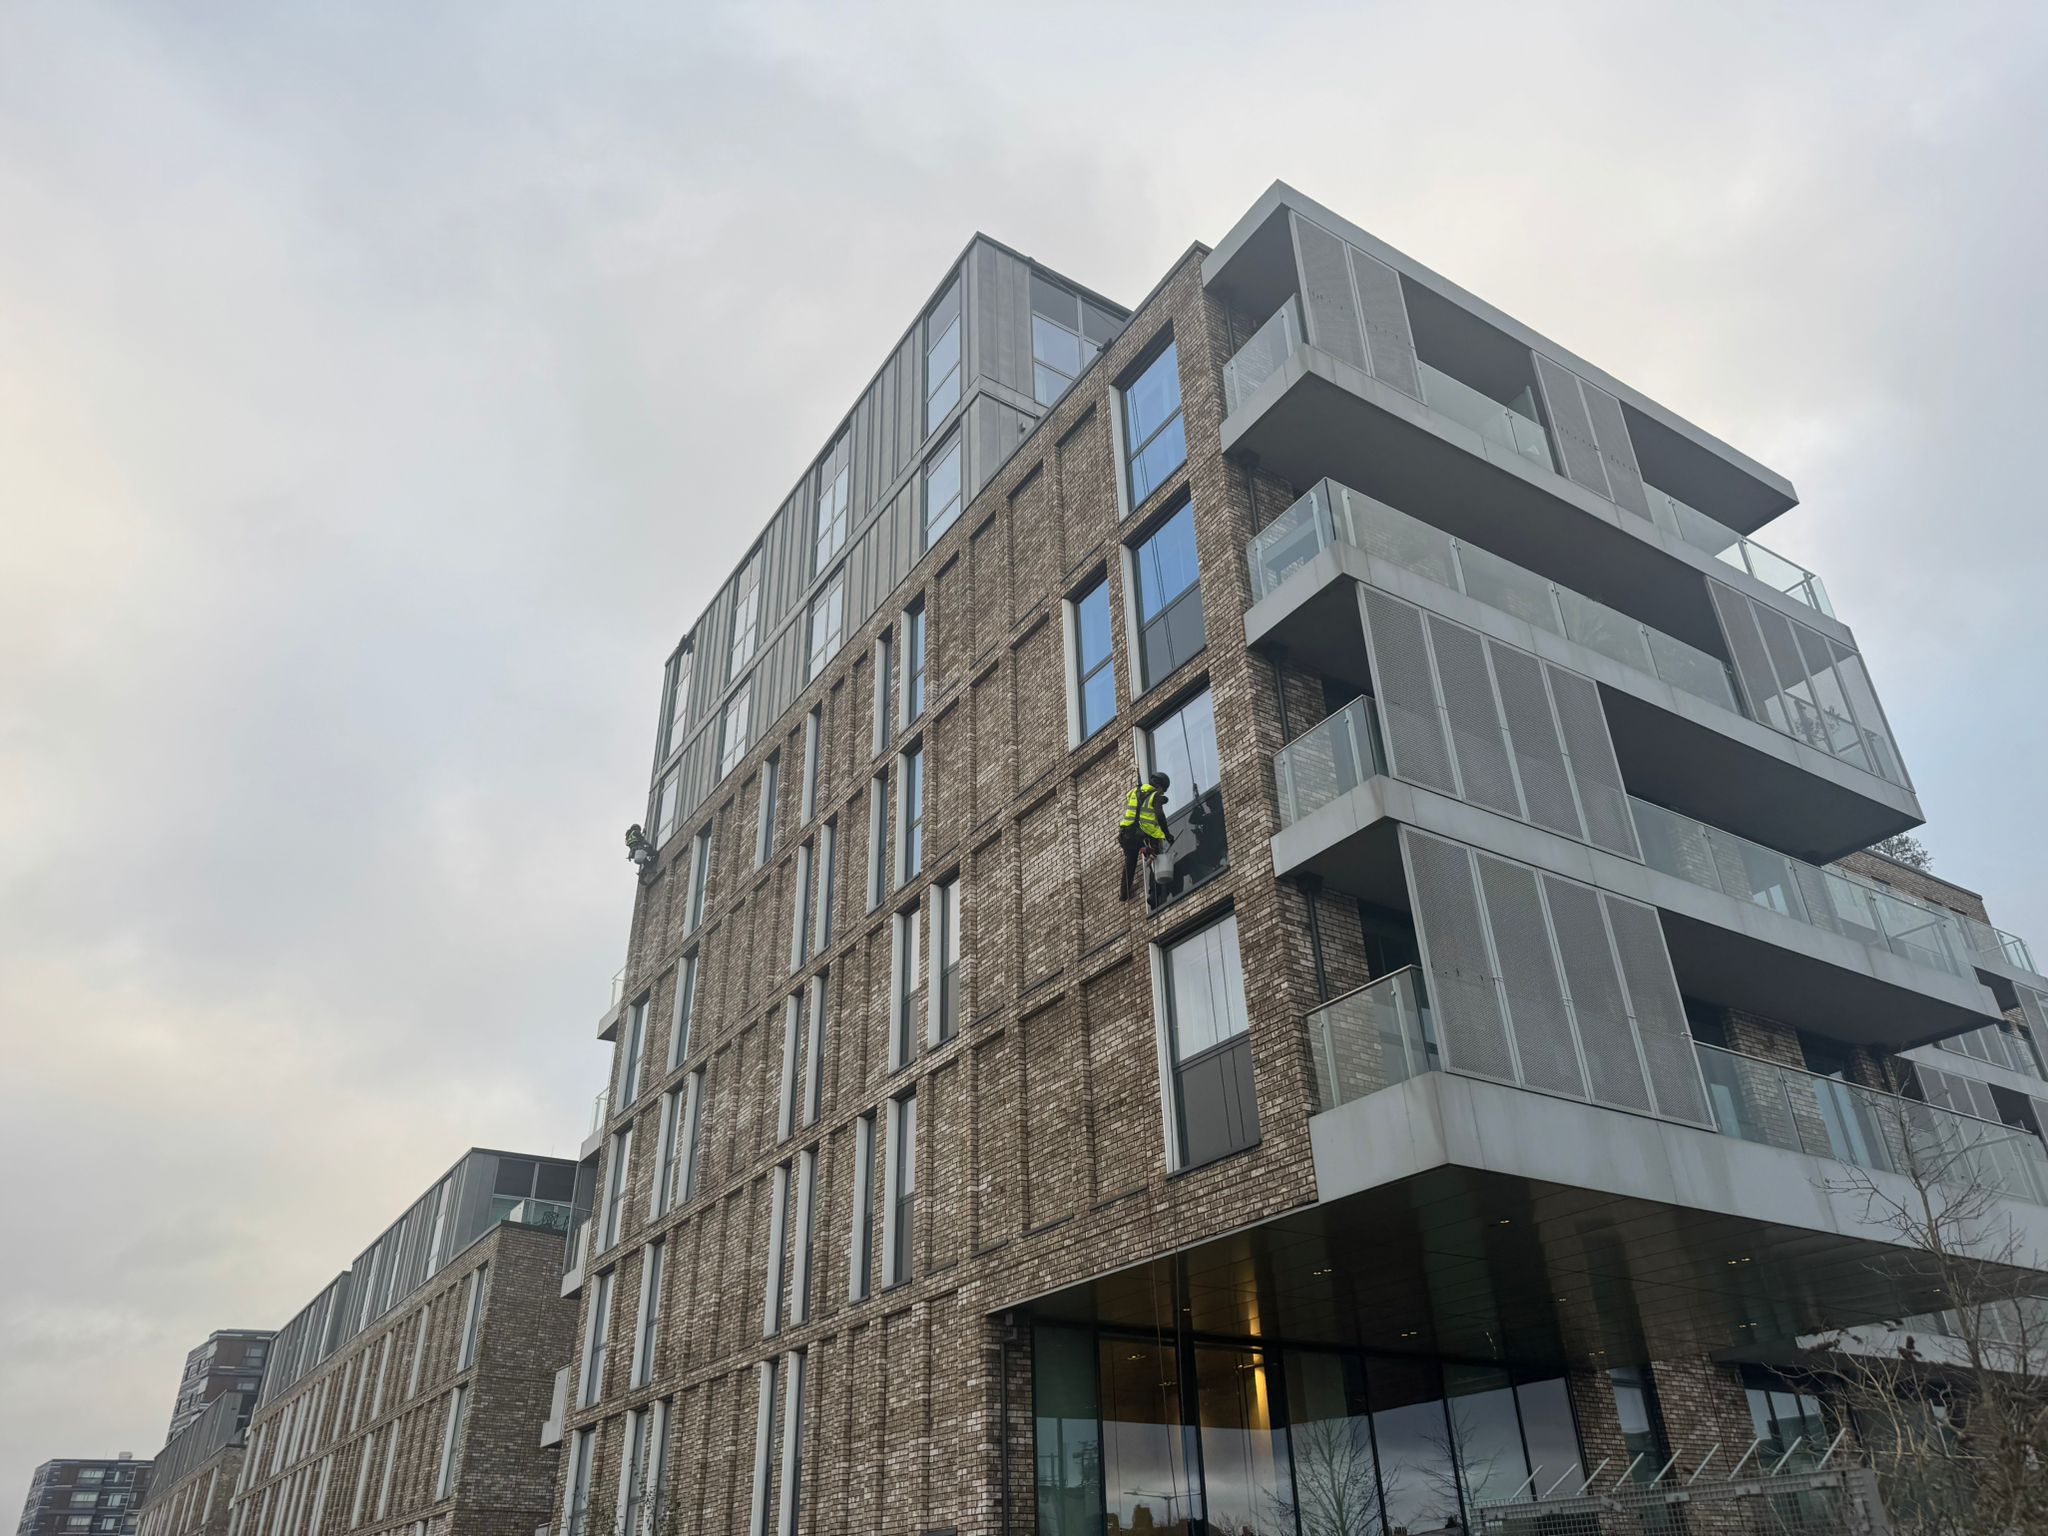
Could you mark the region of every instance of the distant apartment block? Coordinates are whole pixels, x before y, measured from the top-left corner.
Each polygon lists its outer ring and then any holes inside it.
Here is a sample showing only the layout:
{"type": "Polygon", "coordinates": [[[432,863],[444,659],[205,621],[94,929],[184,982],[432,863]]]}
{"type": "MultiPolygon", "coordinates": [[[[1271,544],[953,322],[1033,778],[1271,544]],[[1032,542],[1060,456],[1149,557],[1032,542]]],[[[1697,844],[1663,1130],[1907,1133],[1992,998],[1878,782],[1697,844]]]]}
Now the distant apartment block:
{"type": "Polygon", "coordinates": [[[198,1418],[216,1398],[228,1393],[254,1394],[259,1387],[273,1333],[267,1330],[218,1330],[187,1355],[166,1439],[175,1439],[186,1426],[198,1418]]]}
{"type": "Polygon", "coordinates": [[[218,1394],[171,1439],[156,1459],[150,1490],[141,1507],[137,1536],[225,1536],[230,1510],[230,1494],[240,1475],[248,1425],[258,1395],[254,1387],[218,1394]]]}
{"type": "Polygon", "coordinates": [[[153,1464],[124,1453],[113,1459],[57,1459],[45,1462],[35,1470],[18,1526],[17,1536],[133,1536],[137,1529],[139,1508],[150,1489],[153,1464]]]}

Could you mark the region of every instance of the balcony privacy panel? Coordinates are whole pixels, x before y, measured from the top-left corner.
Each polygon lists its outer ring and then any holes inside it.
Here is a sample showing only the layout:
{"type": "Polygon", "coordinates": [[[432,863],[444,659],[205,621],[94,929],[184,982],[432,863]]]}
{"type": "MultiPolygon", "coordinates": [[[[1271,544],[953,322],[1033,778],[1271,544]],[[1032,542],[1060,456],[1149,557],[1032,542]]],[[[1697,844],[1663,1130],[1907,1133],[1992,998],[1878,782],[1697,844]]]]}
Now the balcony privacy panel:
{"type": "Polygon", "coordinates": [[[1995,1121],[2000,1119],[1989,1085],[1959,1073],[1948,1073],[1920,1062],[1909,1063],[1925,1101],[1938,1107],[1995,1121]]]}
{"type": "Polygon", "coordinates": [[[1594,430],[1597,445],[1609,483],[1613,500],[1619,505],[1646,518],[1651,514],[1642,479],[1619,402],[1605,391],[1582,379],[1579,383],[1594,430]]]}
{"type": "Polygon", "coordinates": [[[1371,647],[1371,666],[1391,767],[1397,776],[1455,795],[1459,790],[1439,709],[1421,610],[1368,588],[1363,594],[1371,647]]]}
{"type": "Polygon", "coordinates": [[[1412,906],[1444,1064],[1448,1069],[1695,1125],[1711,1125],[1703,1084],[1656,914],[1652,908],[1405,826],[1400,831],[1412,906]]]}
{"type": "Polygon", "coordinates": [[[1627,796],[1594,682],[1372,588],[1362,588],[1373,677],[1392,774],[1637,860],[1641,857],[1627,796]]]}
{"type": "Polygon", "coordinates": [[[1603,497],[1611,497],[1611,490],[1590,416],[1581,393],[1577,375],[1540,353],[1532,353],[1553,431],[1567,477],[1603,497]]]}
{"type": "Polygon", "coordinates": [[[1423,397],[1415,347],[1399,276],[1390,266],[1352,247],[1349,254],[1368,345],[1372,373],[1382,381],[1419,401],[1423,397]]]}
{"type": "Polygon", "coordinates": [[[1354,298],[1345,243],[1319,226],[1291,214],[1297,252],[1309,343],[1363,371],[1369,371],[1361,321],[1354,298]]]}

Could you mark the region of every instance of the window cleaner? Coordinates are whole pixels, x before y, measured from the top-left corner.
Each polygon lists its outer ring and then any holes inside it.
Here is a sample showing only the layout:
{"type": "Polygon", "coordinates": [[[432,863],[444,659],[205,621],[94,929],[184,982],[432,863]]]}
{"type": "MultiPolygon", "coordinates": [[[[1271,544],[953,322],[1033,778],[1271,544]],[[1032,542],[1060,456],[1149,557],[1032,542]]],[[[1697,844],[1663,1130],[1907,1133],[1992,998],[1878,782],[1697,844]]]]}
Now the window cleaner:
{"type": "Polygon", "coordinates": [[[625,842],[628,858],[643,872],[653,863],[656,851],[653,845],[646,837],[640,824],[632,824],[625,831],[625,842]]]}
{"type": "Polygon", "coordinates": [[[1128,901],[1134,893],[1136,869],[1140,858],[1146,859],[1149,868],[1151,859],[1165,848],[1166,841],[1163,808],[1171,781],[1168,773],[1155,772],[1129,792],[1118,832],[1118,842],[1124,853],[1121,898],[1128,901]]]}

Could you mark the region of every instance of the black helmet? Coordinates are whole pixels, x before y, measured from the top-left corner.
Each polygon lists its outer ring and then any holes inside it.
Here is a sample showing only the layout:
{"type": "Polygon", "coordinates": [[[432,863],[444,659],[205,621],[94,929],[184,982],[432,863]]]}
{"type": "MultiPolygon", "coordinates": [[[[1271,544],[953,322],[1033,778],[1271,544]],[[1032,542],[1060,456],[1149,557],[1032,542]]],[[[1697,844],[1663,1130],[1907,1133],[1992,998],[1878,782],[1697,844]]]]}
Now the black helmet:
{"type": "Polygon", "coordinates": [[[1157,789],[1163,790],[1171,787],[1171,779],[1169,774],[1163,771],[1157,771],[1152,774],[1149,782],[1157,789]]]}

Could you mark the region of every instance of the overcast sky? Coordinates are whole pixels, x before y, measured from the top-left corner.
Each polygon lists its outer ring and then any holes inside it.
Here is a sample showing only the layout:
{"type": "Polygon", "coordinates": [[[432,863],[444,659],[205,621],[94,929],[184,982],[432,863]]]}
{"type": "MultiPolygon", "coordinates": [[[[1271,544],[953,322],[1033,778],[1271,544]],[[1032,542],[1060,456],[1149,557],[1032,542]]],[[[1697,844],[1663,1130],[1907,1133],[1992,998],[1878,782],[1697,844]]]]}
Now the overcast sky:
{"type": "Polygon", "coordinates": [[[1986,893],[2003,925],[2048,943],[2048,830],[2036,804],[2048,738],[2043,255],[2046,13],[2039,6],[1245,5],[932,6],[0,3],[0,1160],[0,1519],[40,1459],[158,1448],[184,1352],[214,1327],[280,1325],[468,1144],[573,1154],[608,1060],[591,1035],[623,950],[632,887],[618,832],[641,815],[662,660],[976,228],[1130,302],[1194,239],[1215,243],[1268,183],[1281,177],[1790,477],[1805,503],[1763,537],[1821,573],[1862,642],[1925,803],[1938,871],[1986,893]]]}

